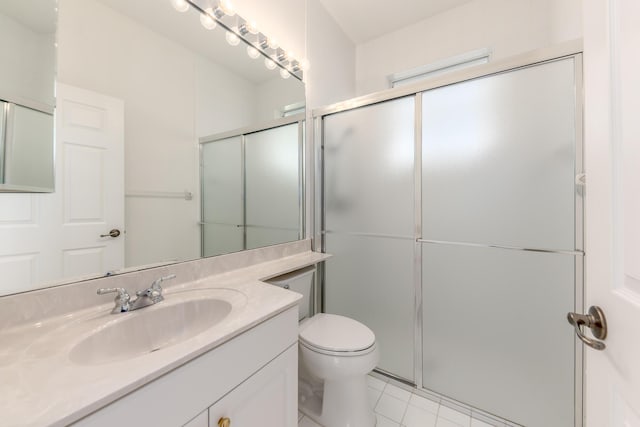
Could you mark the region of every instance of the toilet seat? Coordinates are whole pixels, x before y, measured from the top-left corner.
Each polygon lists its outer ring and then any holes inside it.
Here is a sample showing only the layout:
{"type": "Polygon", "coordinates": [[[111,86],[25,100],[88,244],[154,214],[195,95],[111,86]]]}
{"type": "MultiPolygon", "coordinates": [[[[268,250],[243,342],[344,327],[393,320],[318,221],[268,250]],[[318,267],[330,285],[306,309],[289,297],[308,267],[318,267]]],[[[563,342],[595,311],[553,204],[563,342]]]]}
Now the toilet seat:
{"type": "Polygon", "coordinates": [[[337,356],[356,356],[366,354],[373,351],[375,343],[375,335],[368,327],[357,321],[343,316],[323,313],[320,313],[309,319],[301,325],[299,333],[300,343],[311,350],[319,353],[337,356]]]}

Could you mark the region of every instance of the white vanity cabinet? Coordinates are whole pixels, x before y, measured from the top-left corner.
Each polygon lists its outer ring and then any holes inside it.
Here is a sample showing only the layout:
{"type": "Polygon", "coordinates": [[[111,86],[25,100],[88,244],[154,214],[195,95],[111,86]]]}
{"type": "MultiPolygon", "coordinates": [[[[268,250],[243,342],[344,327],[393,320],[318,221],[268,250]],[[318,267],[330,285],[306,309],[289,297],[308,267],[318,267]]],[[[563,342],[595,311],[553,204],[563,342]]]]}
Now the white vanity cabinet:
{"type": "Polygon", "coordinates": [[[209,417],[208,415],[209,413],[207,409],[199,414],[193,419],[183,426],[184,427],[208,427],[209,425],[209,417]]]}
{"type": "Polygon", "coordinates": [[[297,346],[293,346],[268,365],[263,368],[209,408],[209,427],[221,427],[220,420],[227,418],[230,422],[229,427],[252,427],[297,427],[297,346]]]}
{"type": "Polygon", "coordinates": [[[225,343],[178,367],[75,423],[74,427],[152,426],[157,427],[218,427],[220,418],[230,418],[230,427],[297,427],[297,360],[298,310],[295,306],[263,322],[225,343]]]}

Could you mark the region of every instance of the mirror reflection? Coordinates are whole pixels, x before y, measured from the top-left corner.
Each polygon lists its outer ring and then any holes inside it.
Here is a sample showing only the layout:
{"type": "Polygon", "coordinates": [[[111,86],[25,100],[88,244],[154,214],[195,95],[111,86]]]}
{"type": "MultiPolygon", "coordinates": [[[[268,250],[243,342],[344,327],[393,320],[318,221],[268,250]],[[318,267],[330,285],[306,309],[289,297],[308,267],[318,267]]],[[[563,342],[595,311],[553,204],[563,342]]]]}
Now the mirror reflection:
{"type": "Polygon", "coordinates": [[[302,126],[298,118],[281,118],[304,105],[304,85],[295,78],[282,79],[278,70],[267,70],[262,58],[251,59],[243,46],[229,46],[220,27],[210,30],[201,25],[197,11],[177,12],[168,0],[58,0],[58,71],[56,87],[56,192],[51,194],[0,194],[0,273],[3,278],[0,293],[7,294],[59,283],[218,254],[300,238],[301,195],[300,132],[289,132],[292,141],[285,143],[282,135],[271,139],[271,130],[283,127],[286,121],[297,129],[302,126]],[[209,185],[200,177],[201,140],[212,142],[223,136],[243,139],[246,156],[233,167],[240,172],[240,189],[234,181],[219,181],[228,199],[215,199],[200,191],[209,185]],[[241,229],[243,242],[225,242],[223,234],[208,233],[206,224],[216,217],[204,217],[205,205],[207,213],[223,210],[240,200],[242,207],[241,229]],[[293,149],[281,158],[273,155],[281,150],[280,143],[293,149]],[[288,195],[281,202],[269,204],[271,194],[288,195]],[[249,142],[255,135],[266,136],[263,141],[249,142]],[[246,231],[255,226],[263,232],[257,234],[246,231]],[[281,168],[283,159],[295,159],[281,168]],[[273,216],[287,221],[270,221],[273,216]]]}
{"type": "Polygon", "coordinates": [[[27,1],[15,0],[6,0],[0,3],[0,50],[2,54],[2,65],[0,69],[0,192],[10,191],[23,192],[53,192],[54,181],[53,110],[54,104],[56,0],[27,1]]]}

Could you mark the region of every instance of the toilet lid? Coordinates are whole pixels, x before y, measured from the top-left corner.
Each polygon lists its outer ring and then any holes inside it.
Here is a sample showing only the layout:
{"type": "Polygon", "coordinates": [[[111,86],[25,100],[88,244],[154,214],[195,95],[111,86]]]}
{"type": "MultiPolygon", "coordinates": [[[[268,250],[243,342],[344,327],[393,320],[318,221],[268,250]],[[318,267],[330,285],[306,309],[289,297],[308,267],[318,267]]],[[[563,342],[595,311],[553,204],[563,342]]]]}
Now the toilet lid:
{"type": "Polygon", "coordinates": [[[299,335],[300,340],[310,346],[325,350],[341,352],[351,352],[364,350],[372,346],[375,341],[375,335],[368,327],[357,321],[343,316],[322,313],[314,316],[302,325],[299,335]]]}

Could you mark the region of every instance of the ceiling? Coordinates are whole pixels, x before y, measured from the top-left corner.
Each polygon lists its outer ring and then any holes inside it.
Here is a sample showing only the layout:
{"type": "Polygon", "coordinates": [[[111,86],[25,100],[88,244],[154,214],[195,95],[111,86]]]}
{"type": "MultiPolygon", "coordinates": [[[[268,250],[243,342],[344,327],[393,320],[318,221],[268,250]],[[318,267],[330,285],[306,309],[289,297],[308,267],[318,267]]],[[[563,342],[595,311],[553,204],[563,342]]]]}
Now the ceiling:
{"type": "Polygon", "coordinates": [[[319,0],[353,42],[357,44],[363,43],[420,21],[445,11],[459,6],[473,0],[319,0]]]}

